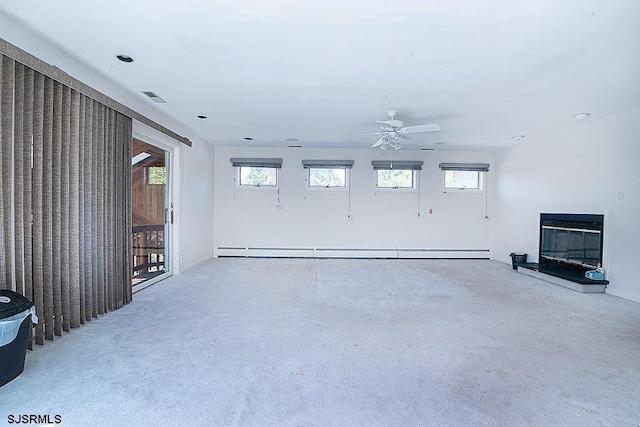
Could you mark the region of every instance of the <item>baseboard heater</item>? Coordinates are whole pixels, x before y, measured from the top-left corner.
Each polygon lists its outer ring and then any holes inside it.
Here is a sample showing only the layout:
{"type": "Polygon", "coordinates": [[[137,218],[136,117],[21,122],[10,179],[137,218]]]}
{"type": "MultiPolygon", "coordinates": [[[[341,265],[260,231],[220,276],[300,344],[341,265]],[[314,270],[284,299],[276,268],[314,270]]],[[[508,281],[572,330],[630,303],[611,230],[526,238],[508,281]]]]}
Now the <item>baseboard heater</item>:
{"type": "Polygon", "coordinates": [[[492,259],[492,252],[488,249],[379,249],[357,248],[289,248],[283,247],[279,248],[259,247],[239,247],[219,246],[217,250],[217,257],[249,257],[298,258],[369,258],[394,259],[492,259]]]}

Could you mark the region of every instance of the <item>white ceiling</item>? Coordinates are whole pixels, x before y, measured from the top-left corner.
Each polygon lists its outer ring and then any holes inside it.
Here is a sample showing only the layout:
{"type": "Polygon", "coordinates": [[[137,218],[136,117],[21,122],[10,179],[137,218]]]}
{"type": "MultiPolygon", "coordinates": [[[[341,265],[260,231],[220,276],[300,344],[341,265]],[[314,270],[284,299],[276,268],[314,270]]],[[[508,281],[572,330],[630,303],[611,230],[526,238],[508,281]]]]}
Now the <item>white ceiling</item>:
{"type": "Polygon", "coordinates": [[[34,0],[3,0],[0,9],[128,90],[143,98],[141,91],[155,91],[167,104],[150,103],[214,145],[289,146],[288,137],[300,138],[296,144],[311,147],[368,147],[377,137],[345,138],[349,135],[378,131],[376,120],[387,120],[387,110],[396,110],[406,125],[438,122],[443,131],[430,134],[424,148],[441,141],[447,149],[490,149],[529,143],[580,123],[571,118],[574,113],[588,111],[594,120],[640,107],[640,2],[636,0],[468,0],[448,1],[422,0],[267,0],[114,0],[99,2],[80,0],[50,1],[34,0]],[[117,53],[134,57],[132,65],[117,61],[117,53]],[[516,143],[511,136],[525,134],[525,139],[516,143]]]}

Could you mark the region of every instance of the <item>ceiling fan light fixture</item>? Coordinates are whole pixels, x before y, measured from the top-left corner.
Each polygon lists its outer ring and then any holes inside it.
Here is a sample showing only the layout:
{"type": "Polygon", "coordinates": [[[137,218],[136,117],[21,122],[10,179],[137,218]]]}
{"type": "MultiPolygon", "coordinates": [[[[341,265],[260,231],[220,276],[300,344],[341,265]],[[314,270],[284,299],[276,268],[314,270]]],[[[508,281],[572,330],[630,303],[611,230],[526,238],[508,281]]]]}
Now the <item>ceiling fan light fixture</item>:
{"type": "Polygon", "coordinates": [[[591,114],[592,113],[585,112],[581,112],[573,115],[573,117],[575,120],[582,121],[587,119],[591,114]]]}
{"type": "Polygon", "coordinates": [[[397,111],[388,111],[389,120],[383,121],[376,121],[380,125],[380,131],[372,135],[382,135],[372,146],[372,148],[379,147],[384,150],[390,147],[396,150],[402,148],[399,140],[406,140],[410,142],[417,142],[424,143],[428,140],[424,137],[421,138],[414,134],[441,131],[440,126],[436,123],[423,124],[419,125],[405,126],[401,120],[396,119],[397,111]],[[418,137],[418,141],[414,140],[418,137]]]}

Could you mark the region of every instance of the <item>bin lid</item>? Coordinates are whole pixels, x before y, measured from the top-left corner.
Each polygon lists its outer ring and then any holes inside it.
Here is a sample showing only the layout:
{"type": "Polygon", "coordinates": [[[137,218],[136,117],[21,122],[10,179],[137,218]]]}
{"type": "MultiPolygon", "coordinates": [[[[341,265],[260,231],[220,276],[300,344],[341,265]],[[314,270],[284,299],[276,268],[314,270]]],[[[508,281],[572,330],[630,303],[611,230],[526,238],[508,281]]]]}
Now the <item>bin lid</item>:
{"type": "Polygon", "coordinates": [[[33,306],[33,303],[20,294],[9,290],[0,290],[0,319],[7,318],[28,310],[33,306]]]}

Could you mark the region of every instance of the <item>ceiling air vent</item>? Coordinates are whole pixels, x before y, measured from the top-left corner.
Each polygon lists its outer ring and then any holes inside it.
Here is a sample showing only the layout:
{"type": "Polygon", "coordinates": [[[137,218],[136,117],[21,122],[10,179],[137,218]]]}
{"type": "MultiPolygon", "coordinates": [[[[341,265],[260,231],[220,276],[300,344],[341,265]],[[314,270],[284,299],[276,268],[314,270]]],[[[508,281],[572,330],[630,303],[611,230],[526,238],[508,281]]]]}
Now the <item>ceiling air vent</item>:
{"type": "Polygon", "coordinates": [[[155,93],[156,92],[150,91],[142,91],[142,93],[149,97],[152,100],[157,103],[166,103],[166,101],[164,100],[155,93]]]}

